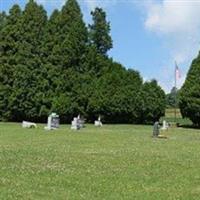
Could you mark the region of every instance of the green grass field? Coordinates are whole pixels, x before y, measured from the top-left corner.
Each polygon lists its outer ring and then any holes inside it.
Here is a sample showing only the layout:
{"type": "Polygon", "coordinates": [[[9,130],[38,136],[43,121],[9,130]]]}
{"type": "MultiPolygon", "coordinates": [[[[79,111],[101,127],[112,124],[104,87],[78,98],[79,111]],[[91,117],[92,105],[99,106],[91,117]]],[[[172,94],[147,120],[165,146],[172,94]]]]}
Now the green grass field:
{"type": "Polygon", "coordinates": [[[170,130],[164,133],[168,135],[169,139],[152,139],[152,126],[120,125],[107,125],[101,128],[95,128],[92,124],[77,132],[70,130],[70,126],[63,126],[58,130],[50,132],[43,130],[43,124],[37,129],[22,129],[20,124],[2,123],[0,125],[0,199],[19,199],[66,200],[83,199],[92,200],[113,199],[111,200],[129,199],[154,200],[179,199],[183,200],[200,199],[200,130],[179,128],[170,130]]]}

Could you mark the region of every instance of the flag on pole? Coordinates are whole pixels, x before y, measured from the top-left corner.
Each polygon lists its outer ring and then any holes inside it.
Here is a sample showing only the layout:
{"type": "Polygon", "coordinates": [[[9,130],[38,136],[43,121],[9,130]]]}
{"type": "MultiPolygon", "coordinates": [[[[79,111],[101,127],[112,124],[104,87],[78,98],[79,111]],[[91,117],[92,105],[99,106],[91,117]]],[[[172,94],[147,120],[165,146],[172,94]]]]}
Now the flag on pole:
{"type": "Polygon", "coordinates": [[[176,62],[175,63],[175,72],[176,80],[180,79],[181,77],[180,69],[179,68],[176,62]]]}

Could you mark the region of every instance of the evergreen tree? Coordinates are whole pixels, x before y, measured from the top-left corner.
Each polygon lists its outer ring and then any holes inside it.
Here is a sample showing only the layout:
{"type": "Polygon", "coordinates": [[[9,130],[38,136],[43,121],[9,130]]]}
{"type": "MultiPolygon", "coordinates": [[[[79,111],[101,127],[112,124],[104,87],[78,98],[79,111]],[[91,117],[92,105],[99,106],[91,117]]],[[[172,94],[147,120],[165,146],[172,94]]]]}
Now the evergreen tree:
{"type": "Polygon", "coordinates": [[[178,109],[179,101],[179,90],[175,87],[173,87],[170,92],[170,93],[166,95],[166,103],[169,108],[172,108],[177,107],[178,109]]]}
{"type": "Polygon", "coordinates": [[[5,13],[2,13],[1,18],[0,40],[0,115],[2,120],[9,120],[11,117],[9,103],[10,101],[10,97],[12,93],[12,89],[15,71],[17,62],[18,62],[17,57],[18,46],[20,38],[19,27],[22,11],[18,5],[14,5],[10,10],[8,16],[6,17],[5,13]]]}
{"type": "Polygon", "coordinates": [[[39,119],[41,114],[41,109],[43,106],[43,100],[45,100],[45,93],[42,92],[49,87],[44,79],[46,75],[44,70],[41,66],[41,43],[47,19],[46,13],[42,6],[38,6],[33,0],[30,0],[26,6],[21,18],[20,29],[20,39],[18,42],[18,50],[16,54],[17,63],[14,75],[13,92],[11,96],[11,101],[9,105],[11,109],[13,120],[21,121],[23,119],[39,119]]]}
{"type": "Polygon", "coordinates": [[[137,109],[139,109],[138,112],[140,112],[140,117],[139,119],[140,123],[146,123],[144,124],[150,123],[154,123],[154,122],[159,120],[161,118],[160,117],[164,116],[165,112],[166,105],[165,94],[164,92],[159,85],[158,85],[156,80],[152,80],[152,81],[144,83],[142,88],[141,89],[139,97],[137,103],[138,101],[137,109]]]}
{"type": "Polygon", "coordinates": [[[87,44],[88,40],[88,34],[86,26],[83,20],[83,17],[79,6],[76,0],[68,0],[61,10],[60,21],[59,25],[60,25],[59,39],[60,45],[58,48],[60,53],[60,61],[63,68],[67,68],[72,67],[77,70],[81,72],[81,62],[85,54],[87,44]]]}
{"type": "Polygon", "coordinates": [[[97,49],[98,53],[105,55],[109,49],[110,50],[112,47],[112,39],[110,35],[110,25],[106,20],[106,13],[101,8],[97,8],[92,12],[91,13],[93,21],[93,24],[89,26],[90,34],[90,40],[93,46],[94,45],[97,49]]]}
{"type": "Polygon", "coordinates": [[[89,101],[88,108],[88,112],[91,118],[91,122],[93,120],[100,114],[107,123],[132,123],[137,122],[138,113],[136,107],[136,99],[139,92],[141,85],[142,87],[142,82],[141,78],[139,74],[133,70],[126,71],[121,65],[117,63],[113,63],[112,60],[108,60],[108,65],[111,65],[110,70],[98,79],[95,84],[93,83],[94,90],[92,95],[89,101]]]}
{"type": "MultiPolygon", "coordinates": [[[[60,44],[59,39],[59,34],[60,26],[59,28],[60,13],[58,10],[54,10],[47,23],[45,29],[42,39],[41,49],[42,57],[41,55],[42,67],[44,71],[45,69],[45,80],[47,87],[46,91],[44,91],[46,95],[45,98],[45,102],[43,106],[43,110],[42,112],[47,115],[51,113],[52,112],[58,112],[62,117],[62,113],[54,108],[56,106],[58,108],[60,107],[56,101],[55,97],[57,97],[58,101],[60,100],[59,96],[61,92],[59,89],[63,83],[62,84],[61,77],[63,76],[61,63],[60,62],[60,53],[59,48],[60,44]]],[[[67,108],[63,104],[64,101],[62,100],[63,109],[67,108]]],[[[67,102],[66,100],[65,103],[67,102]]]]}
{"type": "Polygon", "coordinates": [[[180,92],[180,100],[179,104],[181,112],[183,117],[188,118],[196,125],[200,126],[200,53],[195,60],[194,58],[188,73],[184,84],[180,92]]]}
{"type": "Polygon", "coordinates": [[[0,12],[0,32],[5,25],[6,23],[6,13],[4,12],[0,12]]]}

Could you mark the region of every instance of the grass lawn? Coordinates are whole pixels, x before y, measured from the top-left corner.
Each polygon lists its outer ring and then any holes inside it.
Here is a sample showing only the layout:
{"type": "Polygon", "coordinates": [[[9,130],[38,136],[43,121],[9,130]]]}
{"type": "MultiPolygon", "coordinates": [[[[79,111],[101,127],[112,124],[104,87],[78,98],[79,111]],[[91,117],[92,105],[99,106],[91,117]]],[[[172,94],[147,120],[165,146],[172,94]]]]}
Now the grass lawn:
{"type": "Polygon", "coordinates": [[[170,139],[155,139],[151,138],[152,130],[152,126],[120,125],[107,125],[101,128],[95,128],[92,124],[77,132],[70,130],[70,126],[63,126],[58,130],[50,132],[43,130],[44,125],[40,125],[39,129],[22,129],[20,124],[2,123],[0,125],[0,199],[7,200],[21,199],[28,200],[33,199],[60,200],[64,199],[67,200],[82,199],[93,200],[97,199],[101,200],[113,199],[111,200],[129,199],[154,200],[179,199],[183,200],[200,199],[200,130],[179,128],[175,129],[171,129],[166,133],[170,139]]]}

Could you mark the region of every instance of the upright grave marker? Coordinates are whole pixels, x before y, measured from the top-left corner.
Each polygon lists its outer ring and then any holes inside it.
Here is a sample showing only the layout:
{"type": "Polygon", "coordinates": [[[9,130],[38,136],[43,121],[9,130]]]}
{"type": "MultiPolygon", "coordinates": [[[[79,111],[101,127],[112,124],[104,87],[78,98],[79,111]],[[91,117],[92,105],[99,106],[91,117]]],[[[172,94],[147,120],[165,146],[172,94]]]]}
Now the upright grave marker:
{"type": "Polygon", "coordinates": [[[77,116],[79,117],[75,117],[71,123],[71,129],[74,130],[79,130],[80,128],[84,128],[84,119],[81,119],[80,115],[77,116]]]}
{"type": "Polygon", "coordinates": [[[159,122],[155,122],[153,128],[153,137],[158,137],[160,133],[159,128],[160,130],[160,127],[159,122]]]}
{"type": "Polygon", "coordinates": [[[95,121],[94,125],[98,127],[104,126],[103,125],[101,121],[101,117],[99,115],[98,120],[95,121]]]}
{"type": "Polygon", "coordinates": [[[168,130],[169,126],[167,122],[165,120],[163,121],[163,125],[161,129],[162,130],[168,130]]]}
{"type": "Polygon", "coordinates": [[[47,127],[46,125],[45,130],[54,130],[59,128],[59,116],[55,113],[51,113],[53,114],[49,115],[47,123],[47,127]]]}
{"type": "Polygon", "coordinates": [[[71,123],[71,129],[74,130],[79,130],[81,127],[79,120],[76,116],[71,123]]]}

